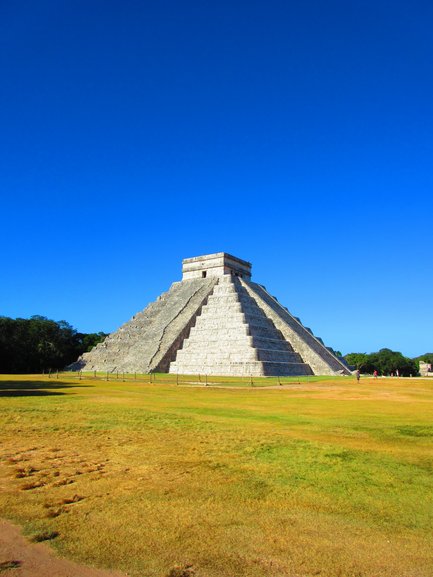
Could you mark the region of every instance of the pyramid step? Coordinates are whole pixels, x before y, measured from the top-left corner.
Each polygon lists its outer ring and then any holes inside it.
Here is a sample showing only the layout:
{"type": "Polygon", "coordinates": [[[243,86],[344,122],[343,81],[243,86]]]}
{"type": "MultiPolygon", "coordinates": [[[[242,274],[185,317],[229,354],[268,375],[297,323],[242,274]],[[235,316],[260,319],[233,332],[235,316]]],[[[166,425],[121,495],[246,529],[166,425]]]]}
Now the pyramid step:
{"type": "Polygon", "coordinates": [[[230,350],[238,352],[249,348],[269,350],[292,353],[294,352],[291,346],[286,342],[281,340],[258,338],[252,337],[245,334],[238,336],[232,334],[224,339],[212,334],[205,336],[206,341],[203,340],[203,333],[198,333],[197,335],[191,334],[189,338],[184,341],[181,350],[186,350],[191,348],[195,348],[199,344],[205,346],[207,350],[219,350],[223,347],[230,347],[230,350]]]}
{"type": "Polygon", "coordinates": [[[282,338],[277,329],[273,328],[264,327],[253,325],[246,325],[248,329],[248,335],[255,337],[262,337],[266,338],[275,339],[282,338]]]}
{"type": "Polygon", "coordinates": [[[222,310],[218,309],[214,311],[206,311],[202,314],[197,317],[197,321],[219,320],[223,319],[227,320],[229,319],[238,322],[245,323],[245,317],[244,313],[240,310],[222,310]]]}
{"type": "Polygon", "coordinates": [[[199,363],[184,365],[180,363],[171,363],[170,368],[170,373],[175,373],[189,375],[201,374],[214,375],[225,375],[229,374],[233,376],[280,376],[303,375],[308,375],[312,374],[310,367],[304,363],[285,363],[269,362],[251,361],[249,362],[236,362],[212,364],[205,364],[199,363]]]}
{"type": "Polygon", "coordinates": [[[272,331],[277,331],[274,324],[270,320],[263,316],[252,316],[244,314],[245,323],[252,327],[258,327],[267,328],[272,331]]]}
{"type": "Polygon", "coordinates": [[[204,307],[202,311],[200,316],[208,316],[218,314],[221,316],[225,313],[230,315],[237,312],[243,312],[240,303],[237,302],[233,303],[225,303],[223,312],[220,307],[216,307],[208,306],[204,307]]]}
{"type": "Polygon", "coordinates": [[[290,344],[286,341],[280,338],[274,339],[275,338],[270,338],[254,336],[250,336],[251,341],[252,345],[256,348],[270,349],[275,350],[285,350],[293,353],[293,349],[290,344]]]}
{"type": "Polygon", "coordinates": [[[197,318],[195,327],[190,331],[203,330],[210,330],[222,328],[233,330],[235,330],[239,327],[247,327],[244,319],[242,313],[239,313],[240,318],[228,318],[221,317],[217,318],[211,317],[201,317],[197,318]]]}
{"type": "Polygon", "coordinates": [[[227,295],[221,296],[213,294],[208,297],[208,304],[211,305],[215,304],[219,306],[229,302],[238,303],[239,301],[237,294],[227,295]]]}
{"type": "Polygon", "coordinates": [[[198,364],[209,365],[218,364],[224,362],[240,362],[255,361],[259,360],[257,356],[257,352],[253,349],[244,349],[243,351],[233,352],[227,349],[213,352],[209,351],[199,353],[194,351],[189,351],[186,349],[177,351],[176,360],[177,365],[184,364],[186,365],[200,363],[198,364]]]}
{"type": "Polygon", "coordinates": [[[196,362],[206,363],[206,364],[226,361],[247,362],[245,361],[255,360],[285,363],[302,363],[300,356],[296,353],[292,352],[267,349],[255,349],[245,346],[236,348],[223,346],[219,349],[215,348],[210,348],[206,343],[204,349],[205,350],[198,352],[187,348],[178,350],[176,357],[176,363],[190,364],[196,362]]]}
{"type": "Polygon", "coordinates": [[[206,331],[199,331],[195,333],[192,330],[189,338],[184,340],[181,350],[189,348],[197,349],[206,343],[206,346],[217,348],[220,349],[223,342],[225,346],[236,347],[244,347],[246,346],[251,347],[251,337],[244,332],[243,334],[235,333],[232,331],[222,334],[222,330],[218,332],[214,331],[210,334],[206,331]]]}
{"type": "MultiPolygon", "coordinates": [[[[204,345],[207,353],[217,353],[221,351],[222,347],[224,347],[229,350],[229,352],[237,355],[245,353],[247,351],[255,351],[255,349],[251,348],[249,341],[241,341],[237,340],[227,341],[222,342],[220,341],[207,341],[204,345]]],[[[177,359],[182,352],[183,351],[187,352],[190,354],[195,354],[195,350],[193,345],[184,343],[184,348],[177,350],[177,359]]],[[[280,351],[283,352],[291,352],[289,351],[280,351]]]]}
{"type": "Polygon", "coordinates": [[[230,285],[226,284],[228,285],[218,285],[214,288],[213,295],[217,296],[230,295],[237,294],[236,287],[235,289],[234,285],[230,285]]]}
{"type": "MultiPolygon", "coordinates": [[[[216,327],[211,330],[213,338],[219,339],[229,337],[234,338],[240,338],[243,336],[249,336],[248,325],[244,324],[236,327],[236,330],[232,327],[216,327]]],[[[208,340],[209,331],[208,327],[203,329],[198,326],[194,326],[191,330],[189,339],[199,337],[200,342],[204,342],[208,340]]],[[[270,333],[266,332],[265,336],[270,333]]]]}
{"type": "Polygon", "coordinates": [[[273,349],[256,349],[257,353],[257,358],[262,361],[267,361],[289,363],[302,363],[302,360],[299,354],[294,352],[277,350],[273,349]]]}

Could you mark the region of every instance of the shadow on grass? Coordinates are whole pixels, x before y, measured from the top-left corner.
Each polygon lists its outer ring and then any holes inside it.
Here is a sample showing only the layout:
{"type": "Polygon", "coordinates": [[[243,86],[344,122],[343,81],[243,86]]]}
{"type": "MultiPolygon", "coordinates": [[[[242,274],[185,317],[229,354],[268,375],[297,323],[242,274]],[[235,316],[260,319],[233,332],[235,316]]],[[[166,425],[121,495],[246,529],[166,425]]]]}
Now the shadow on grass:
{"type": "Polygon", "coordinates": [[[60,390],[82,387],[88,387],[92,385],[70,384],[57,381],[53,382],[41,381],[0,381],[0,397],[42,396],[56,396],[75,393],[60,390]]]}

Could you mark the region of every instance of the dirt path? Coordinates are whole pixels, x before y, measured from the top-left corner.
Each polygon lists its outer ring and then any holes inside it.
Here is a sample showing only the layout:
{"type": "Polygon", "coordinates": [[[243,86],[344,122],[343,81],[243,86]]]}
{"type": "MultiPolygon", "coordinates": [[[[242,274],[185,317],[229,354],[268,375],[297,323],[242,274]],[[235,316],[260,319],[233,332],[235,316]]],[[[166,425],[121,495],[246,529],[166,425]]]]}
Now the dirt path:
{"type": "Polygon", "coordinates": [[[34,544],[29,542],[23,537],[19,528],[11,523],[0,519],[0,574],[5,577],[125,577],[126,574],[115,572],[99,570],[56,557],[48,545],[42,543],[34,544]]]}

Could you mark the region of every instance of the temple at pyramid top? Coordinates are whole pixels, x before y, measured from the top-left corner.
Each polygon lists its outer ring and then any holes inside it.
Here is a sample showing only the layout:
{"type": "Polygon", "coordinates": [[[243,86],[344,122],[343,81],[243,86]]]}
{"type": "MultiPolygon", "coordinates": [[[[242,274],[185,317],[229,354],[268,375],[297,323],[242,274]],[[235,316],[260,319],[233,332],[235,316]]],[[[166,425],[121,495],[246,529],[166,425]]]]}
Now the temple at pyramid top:
{"type": "Polygon", "coordinates": [[[152,372],[166,372],[190,375],[204,374],[213,375],[263,376],[272,375],[348,375],[350,371],[341,359],[284,307],[262,285],[251,282],[251,263],[226,253],[225,252],[183,259],[182,280],[173,283],[169,290],[128,321],[70,367],[74,370],[118,371],[143,373],[152,372]]]}
{"type": "Polygon", "coordinates": [[[182,262],[183,281],[194,278],[204,278],[212,276],[220,276],[230,274],[249,280],[251,277],[251,269],[252,265],[248,262],[224,252],[184,259],[182,262]]]}

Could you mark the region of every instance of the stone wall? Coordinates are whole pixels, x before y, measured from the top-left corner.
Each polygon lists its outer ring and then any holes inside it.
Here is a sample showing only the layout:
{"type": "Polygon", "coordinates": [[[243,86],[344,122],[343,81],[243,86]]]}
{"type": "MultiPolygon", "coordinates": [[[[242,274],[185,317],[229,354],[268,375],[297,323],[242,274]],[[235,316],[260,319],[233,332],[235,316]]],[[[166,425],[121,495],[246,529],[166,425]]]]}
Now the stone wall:
{"type": "Polygon", "coordinates": [[[432,364],[421,361],[419,363],[419,372],[421,376],[433,376],[432,365],[432,364]]]}

